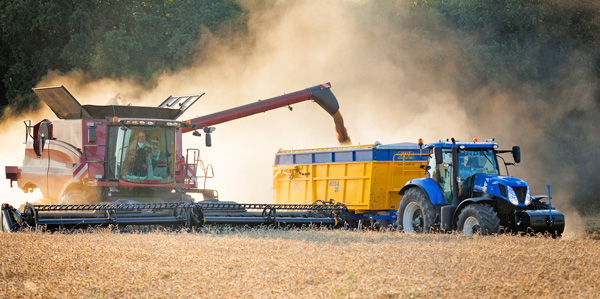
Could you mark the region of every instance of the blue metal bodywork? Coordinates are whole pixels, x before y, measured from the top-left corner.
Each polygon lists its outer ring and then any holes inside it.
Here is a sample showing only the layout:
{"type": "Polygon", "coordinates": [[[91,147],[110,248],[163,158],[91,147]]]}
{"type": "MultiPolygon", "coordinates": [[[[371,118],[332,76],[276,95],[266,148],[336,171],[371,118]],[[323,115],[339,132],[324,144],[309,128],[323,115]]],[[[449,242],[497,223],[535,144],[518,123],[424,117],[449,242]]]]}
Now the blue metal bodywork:
{"type": "MultiPolygon", "coordinates": [[[[498,144],[497,143],[489,142],[456,142],[457,146],[461,149],[474,149],[493,149],[498,148],[498,144]]],[[[424,146],[426,149],[437,147],[449,149],[453,148],[452,147],[452,143],[450,142],[439,142],[435,143],[429,143],[424,146]]]]}
{"type": "Polygon", "coordinates": [[[564,227],[564,214],[554,210],[551,206],[532,202],[540,197],[532,197],[527,183],[521,179],[514,177],[500,175],[497,154],[512,152],[516,162],[520,159],[520,149],[514,146],[512,150],[498,150],[498,144],[494,142],[459,142],[453,143],[447,140],[446,142],[429,143],[424,146],[430,153],[430,159],[437,159],[434,161],[428,160],[427,175],[438,178],[443,182],[450,176],[456,176],[456,181],[452,180],[453,186],[452,195],[460,199],[456,201],[446,198],[449,193],[446,185],[441,186],[431,178],[419,178],[408,181],[399,193],[403,196],[409,188],[419,188],[428,196],[429,200],[436,208],[436,221],[443,230],[457,230],[459,216],[464,208],[474,204],[487,204],[493,207],[497,215],[500,225],[510,230],[544,232],[548,232],[554,235],[562,234],[564,227]],[[445,175],[440,178],[439,173],[444,171],[445,175]],[[450,167],[454,173],[448,174],[450,167]],[[451,155],[451,162],[446,159],[451,155]],[[548,206],[543,211],[539,208],[548,206]]]}
{"type": "Polygon", "coordinates": [[[508,196],[509,188],[513,189],[516,187],[522,187],[527,189],[525,197],[519,199],[519,204],[510,203],[519,207],[524,207],[528,205],[525,201],[527,196],[529,193],[529,188],[526,182],[520,179],[515,177],[495,175],[478,174],[474,176],[473,189],[474,196],[478,193],[482,196],[486,194],[490,195],[510,201],[508,196]],[[503,185],[505,189],[505,192],[500,191],[503,185]]]}
{"type": "Polygon", "coordinates": [[[384,145],[376,143],[372,146],[322,149],[316,150],[281,151],[276,154],[274,165],[311,164],[334,163],[360,162],[369,161],[397,161],[400,157],[404,161],[423,161],[427,160],[426,155],[422,155],[423,151],[418,144],[412,143],[400,143],[384,145]]]}
{"type": "Polygon", "coordinates": [[[403,195],[405,191],[415,186],[419,188],[427,195],[432,204],[436,205],[445,204],[445,200],[440,187],[433,179],[429,178],[419,178],[413,179],[408,181],[405,185],[400,191],[400,195],[403,195]]]}
{"type": "Polygon", "coordinates": [[[380,211],[370,211],[358,214],[352,211],[348,211],[345,215],[346,219],[350,225],[350,227],[356,228],[359,221],[373,221],[373,223],[378,220],[386,220],[390,221],[390,224],[395,225],[397,218],[396,210],[384,210],[380,211]]]}

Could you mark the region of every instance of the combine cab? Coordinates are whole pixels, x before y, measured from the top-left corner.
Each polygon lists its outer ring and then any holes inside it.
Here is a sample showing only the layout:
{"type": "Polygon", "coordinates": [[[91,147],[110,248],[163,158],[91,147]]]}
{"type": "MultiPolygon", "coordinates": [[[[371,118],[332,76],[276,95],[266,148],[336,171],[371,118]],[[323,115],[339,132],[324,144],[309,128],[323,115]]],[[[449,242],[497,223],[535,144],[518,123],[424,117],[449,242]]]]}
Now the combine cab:
{"type": "MultiPolygon", "coordinates": [[[[206,179],[213,176],[212,166],[202,162],[199,149],[182,149],[182,133],[192,132],[197,136],[205,133],[207,146],[211,145],[210,135],[214,130],[213,125],[312,99],[333,116],[338,115],[339,105],[328,83],[299,91],[185,121],[176,120],[203,95],[176,97],[170,96],[157,107],[111,105],[82,105],[63,87],[35,88],[34,93],[49,106],[56,115],[56,119],[45,119],[33,125],[26,121],[26,150],[22,166],[6,166],[6,177],[26,193],[38,187],[49,205],[29,205],[23,215],[8,205],[2,206],[3,228],[8,230],[44,223],[51,227],[54,219],[67,220],[75,224],[86,223],[116,224],[129,222],[128,218],[137,224],[161,223],[155,216],[168,214],[189,226],[211,219],[208,215],[221,215],[226,223],[228,218],[249,215],[237,215],[241,211],[260,210],[267,222],[277,222],[276,212],[283,207],[272,205],[258,208],[253,206],[219,206],[217,191],[206,188],[206,179]],[[206,201],[193,203],[192,193],[201,194],[206,201]],[[147,211],[161,211],[152,214],[147,211]]],[[[320,216],[314,216],[312,205],[285,207],[306,223],[323,222],[320,216]]]]}
{"type": "Polygon", "coordinates": [[[106,106],[82,105],[63,87],[33,89],[39,98],[50,107],[59,119],[45,119],[34,125],[26,124],[26,145],[23,167],[6,166],[6,173],[8,178],[26,192],[38,187],[43,196],[55,204],[89,204],[125,200],[143,202],[162,202],[189,201],[186,193],[201,193],[210,198],[217,198],[217,192],[198,187],[196,171],[204,165],[197,155],[198,149],[189,150],[184,154],[181,145],[181,128],[192,125],[175,120],[200,97],[186,97],[179,109],[164,107],[170,98],[158,107],[126,106],[106,106]]]}

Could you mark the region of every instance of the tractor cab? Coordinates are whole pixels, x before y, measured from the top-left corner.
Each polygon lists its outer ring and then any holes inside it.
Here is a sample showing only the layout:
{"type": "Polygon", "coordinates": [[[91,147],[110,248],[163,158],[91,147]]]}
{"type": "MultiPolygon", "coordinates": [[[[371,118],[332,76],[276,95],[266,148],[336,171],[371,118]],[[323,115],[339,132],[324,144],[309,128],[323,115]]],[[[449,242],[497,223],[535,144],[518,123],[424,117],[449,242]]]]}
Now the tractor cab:
{"type": "Polygon", "coordinates": [[[454,162],[452,143],[444,142],[440,142],[426,145],[430,152],[427,166],[426,167],[426,176],[434,180],[439,186],[442,191],[445,203],[452,203],[453,197],[453,179],[454,165],[457,165],[457,183],[459,190],[459,199],[463,199],[469,191],[474,175],[478,174],[495,175],[499,175],[499,169],[495,150],[499,145],[487,142],[464,142],[457,145],[456,158],[454,162]]]}

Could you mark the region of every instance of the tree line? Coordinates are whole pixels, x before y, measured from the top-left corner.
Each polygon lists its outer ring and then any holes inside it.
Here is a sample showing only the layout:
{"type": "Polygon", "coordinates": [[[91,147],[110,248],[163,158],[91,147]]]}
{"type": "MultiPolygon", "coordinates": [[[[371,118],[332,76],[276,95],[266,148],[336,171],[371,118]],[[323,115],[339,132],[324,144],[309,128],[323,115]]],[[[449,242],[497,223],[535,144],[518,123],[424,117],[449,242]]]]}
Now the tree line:
{"type": "Polygon", "coordinates": [[[0,8],[0,109],[11,106],[18,111],[36,106],[37,100],[32,94],[31,89],[50,69],[65,72],[75,69],[84,70],[96,79],[108,77],[137,79],[142,83],[151,82],[153,73],[164,70],[175,70],[192,62],[202,50],[197,46],[205,28],[211,31],[238,22],[242,17],[242,8],[234,1],[221,0],[183,1],[162,0],[127,1],[109,0],[76,1],[72,0],[23,0],[17,1],[1,0],[0,8]]]}

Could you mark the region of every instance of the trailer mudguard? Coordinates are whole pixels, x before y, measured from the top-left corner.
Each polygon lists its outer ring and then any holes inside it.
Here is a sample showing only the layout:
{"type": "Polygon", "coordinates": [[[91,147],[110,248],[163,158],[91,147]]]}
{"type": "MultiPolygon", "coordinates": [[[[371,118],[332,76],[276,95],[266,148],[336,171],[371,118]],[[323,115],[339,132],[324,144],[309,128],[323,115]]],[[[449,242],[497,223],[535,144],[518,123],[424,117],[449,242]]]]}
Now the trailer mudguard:
{"type": "Polygon", "coordinates": [[[432,204],[436,205],[445,204],[444,198],[440,188],[434,180],[430,178],[419,178],[413,179],[408,181],[405,185],[398,193],[402,196],[408,188],[416,187],[420,188],[429,198],[432,204]]]}

